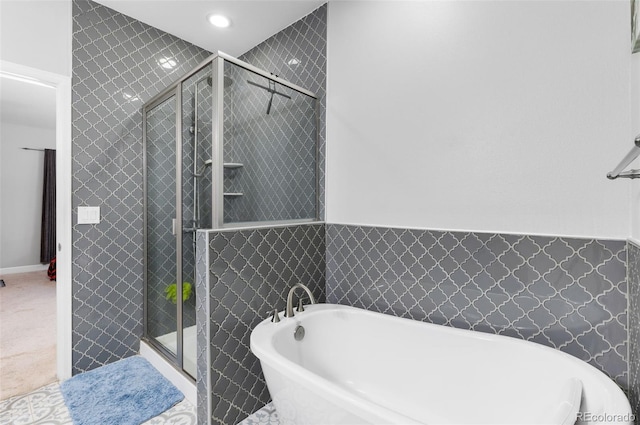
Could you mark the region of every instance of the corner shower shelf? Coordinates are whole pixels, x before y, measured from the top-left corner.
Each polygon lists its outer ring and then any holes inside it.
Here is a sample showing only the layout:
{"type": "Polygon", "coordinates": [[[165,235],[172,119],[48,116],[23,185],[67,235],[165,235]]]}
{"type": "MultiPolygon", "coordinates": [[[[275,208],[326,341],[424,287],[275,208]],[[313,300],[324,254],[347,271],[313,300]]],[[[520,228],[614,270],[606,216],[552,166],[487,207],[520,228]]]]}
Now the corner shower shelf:
{"type": "Polygon", "coordinates": [[[223,166],[227,169],[235,169],[243,167],[243,164],[241,163],[224,163],[223,166]]]}
{"type": "Polygon", "coordinates": [[[226,197],[236,197],[243,196],[243,193],[241,192],[225,192],[224,195],[226,197]]]}

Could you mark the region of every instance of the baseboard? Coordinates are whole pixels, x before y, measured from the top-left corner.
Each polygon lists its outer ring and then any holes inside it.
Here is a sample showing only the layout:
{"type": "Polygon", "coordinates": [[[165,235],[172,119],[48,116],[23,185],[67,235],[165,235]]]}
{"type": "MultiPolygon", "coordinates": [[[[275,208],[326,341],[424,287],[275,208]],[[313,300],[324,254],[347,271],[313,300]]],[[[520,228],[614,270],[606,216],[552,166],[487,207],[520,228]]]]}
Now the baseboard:
{"type": "Polygon", "coordinates": [[[39,271],[44,271],[48,270],[49,264],[37,264],[35,265],[22,266],[16,267],[0,268],[0,275],[6,275],[10,274],[23,273],[39,271]]]}

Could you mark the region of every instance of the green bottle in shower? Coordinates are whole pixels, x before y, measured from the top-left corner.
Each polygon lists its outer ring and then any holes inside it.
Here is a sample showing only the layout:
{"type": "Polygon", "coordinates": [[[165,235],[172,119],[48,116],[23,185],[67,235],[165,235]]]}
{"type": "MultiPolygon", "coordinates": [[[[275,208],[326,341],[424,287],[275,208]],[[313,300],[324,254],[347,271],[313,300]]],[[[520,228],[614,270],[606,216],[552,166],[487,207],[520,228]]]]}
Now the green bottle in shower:
{"type": "MultiPolygon", "coordinates": [[[[172,283],[165,288],[166,299],[171,301],[175,305],[177,301],[177,287],[176,283],[172,283]]],[[[182,289],[182,298],[183,302],[188,300],[191,296],[192,292],[192,284],[188,282],[183,282],[182,289]]]]}

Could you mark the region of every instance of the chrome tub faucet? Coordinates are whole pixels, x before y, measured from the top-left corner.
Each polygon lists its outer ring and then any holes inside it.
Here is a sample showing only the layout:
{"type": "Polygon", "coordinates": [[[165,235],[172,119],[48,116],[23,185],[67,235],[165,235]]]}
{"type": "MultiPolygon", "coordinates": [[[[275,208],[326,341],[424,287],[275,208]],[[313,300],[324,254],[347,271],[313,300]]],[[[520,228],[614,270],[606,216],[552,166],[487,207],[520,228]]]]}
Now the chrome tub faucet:
{"type": "MultiPolygon", "coordinates": [[[[286,308],[285,317],[294,317],[293,304],[293,296],[296,290],[296,289],[300,288],[304,290],[307,294],[310,300],[311,304],[315,304],[317,303],[311,291],[308,287],[301,283],[296,283],[290,290],[287,297],[287,304],[286,308]]],[[[301,305],[302,305],[301,300],[299,300],[298,311],[304,311],[301,305]]]]}

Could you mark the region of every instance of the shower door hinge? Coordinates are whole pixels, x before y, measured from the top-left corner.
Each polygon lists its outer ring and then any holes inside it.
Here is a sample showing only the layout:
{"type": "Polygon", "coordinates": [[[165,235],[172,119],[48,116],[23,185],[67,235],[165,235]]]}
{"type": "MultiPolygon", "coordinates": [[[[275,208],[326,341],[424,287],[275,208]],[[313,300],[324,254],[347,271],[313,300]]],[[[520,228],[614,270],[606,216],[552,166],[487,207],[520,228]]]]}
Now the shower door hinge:
{"type": "Polygon", "coordinates": [[[172,228],[171,232],[172,230],[172,235],[176,236],[176,219],[174,218],[172,219],[172,223],[171,228],[172,228]]]}

